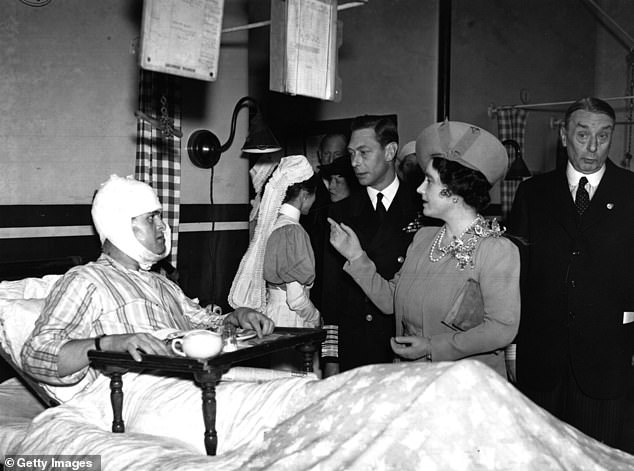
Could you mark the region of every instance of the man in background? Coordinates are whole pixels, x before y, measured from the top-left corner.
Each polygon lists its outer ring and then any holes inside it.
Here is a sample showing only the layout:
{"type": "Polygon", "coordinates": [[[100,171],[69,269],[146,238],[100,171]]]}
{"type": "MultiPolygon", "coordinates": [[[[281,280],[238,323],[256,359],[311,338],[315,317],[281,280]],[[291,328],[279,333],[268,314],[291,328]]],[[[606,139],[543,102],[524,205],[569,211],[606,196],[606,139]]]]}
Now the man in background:
{"type": "MultiPolygon", "coordinates": [[[[404,260],[406,252],[415,232],[411,223],[418,220],[422,202],[413,188],[397,179],[395,166],[399,140],[395,118],[391,116],[375,116],[365,115],[353,119],[351,126],[351,136],[348,145],[352,167],[361,187],[347,198],[331,206],[330,217],[351,227],[358,236],[363,248],[376,265],[379,273],[386,279],[391,279],[400,268],[404,260]]],[[[324,286],[321,310],[328,336],[322,348],[325,376],[369,364],[390,362],[394,359],[389,340],[395,333],[394,317],[384,314],[367,298],[361,289],[342,269],[345,260],[328,244],[324,250],[324,286]]]]}
{"type": "Polygon", "coordinates": [[[300,223],[309,235],[315,257],[316,275],[315,282],[311,291],[310,298],[317,307],[321,309],[323,266],[323,255],[324,247],[327,243],[329,229],[326,220],[331,203],[330,175],[325,173],[321,168],[329,168],[335,160],[348,158],[347,144],[349,139],[344,133],[332,133],[322,136],[317,153],[319,164],[316,171],[321,177],[315,193],[315,201],[309,213],[300,217],[300,223]]]}
{"type": "MultiPolygon", "coordinates": [[[[320,142],[317,154],[319,164],[318,168],[329,165],[335,160],[342,157],[347,157],[348,153],[347,149],[348,139],[346,135],[339,133],[325,134],[320,142]]],[[[322,175],[320,171],[316,169],[316,172],[320,174],[321,178],[321,184],[317,186],[316,195],[316,199],[311,210],[311,213],[302,219],[302,224],[309,234],[313,233],[313,228],[318,222],[314,220],[319,217],[318,213],[328,206],[330,203],[329,183],[326,176],[322,175]]]]}
{"type": "Polygon", "coordinates": [[[347,136],[341,133],[324,134],[317,151],[318,160],[320,165],[326,165],[331,163],[336,159],[340,157],[347,156],[347,148],[348,140],[347,136]]]}
{"type": "Polygon", "coordinates": [[[332,163],[325,165],[320,165],[319,174],[327,183],[331,203],[337,202],[349,197],[352,192],[358,188],[359,184],[352,167],[348,155],[335,159],[332,163]]]}
{"type": "Polygon", "coordinates": [[[415,188],[421,185],[424,179],[424,175],[423,171],[418,164],[416,157],[416,151],[415,147],[416,141],[411,141],[399,148],[396,159],[396,169],[399,179],[406,182],[411,186],[415,188]]]}
{"type": "Polygon", "coordinates": [[[510,217],[511,232],[522,239],[520,246],[522,258],[522,318],[517,339],[517,378],[519,389],[540,406],[587,434],[613,447],[623,447],[623,420],[627,404],[626,393],[632,382],[632,356],[634,352],[634,283],[631,278],[634,268],[634,175],[614,165],[608,158],[614,131],[615,114],[610,104],[595,98],[584,98],[569,106],[559,135],[567,153],[567,166],[522,182],[518,189],[510,217]]]}

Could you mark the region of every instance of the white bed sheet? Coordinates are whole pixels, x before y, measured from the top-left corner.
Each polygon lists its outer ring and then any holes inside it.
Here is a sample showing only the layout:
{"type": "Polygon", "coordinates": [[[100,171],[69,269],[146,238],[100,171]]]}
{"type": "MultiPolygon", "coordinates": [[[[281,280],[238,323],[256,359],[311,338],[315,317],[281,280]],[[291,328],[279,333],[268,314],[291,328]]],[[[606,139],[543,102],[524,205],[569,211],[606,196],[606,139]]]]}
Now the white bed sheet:
{"type": "Polygon", "coordinates": [[[17,378],[11,378],[0,384],[0,459],[10,452],[24,437],[31,421],[35,417],[44,410],[43,406],[17,378]]]}
{"type": "Polygon", "coordinates": [[[590,470],[613,471],[634,469],[634,457],[599,443],[540,409],[492,370],[477,362],[467,360],[453,363],[376,365],[347,372],[325,380],[274,380],[262,388],[247,384],[230,383],[218,387],[218,417],[219,457],[203,456],[200,393],[197,387],[186,382],[144,375],[126,375],[124,379],[126,434],[112,434],[108,381],[104,378],[66,404],[43,412],[33,422],[15,453],[101,454],[102,470],[255,470],[431,470],[590,470]]]}
{"type": "MultiPolygon", "coordinates": [[[[226,382],[217,388],[218,457],[204,455],[201,390],[190,381],[129,373],[124,376],[124,415],[126,434],[114,434],[110,432],[112,417],[108,379],[103,377],[63,405],[45,410],[16,379],[0,384],[0,454],[101,454],[101,470],[257,470],[422,470],[583,470],[614,471],[634,469],[634,457],[597,442],[539,408],[489,368],[475,361],[467,360],[451,363],[404,363],[360,368],[320,381],[309,378],[276,379],[258,385],[261,375],[250,378],[251,382],[226,382]]],[[[21,343],[32,327],[42,301],[55,277],[0,283],[0,343],[18,366],[21,343]]]]}

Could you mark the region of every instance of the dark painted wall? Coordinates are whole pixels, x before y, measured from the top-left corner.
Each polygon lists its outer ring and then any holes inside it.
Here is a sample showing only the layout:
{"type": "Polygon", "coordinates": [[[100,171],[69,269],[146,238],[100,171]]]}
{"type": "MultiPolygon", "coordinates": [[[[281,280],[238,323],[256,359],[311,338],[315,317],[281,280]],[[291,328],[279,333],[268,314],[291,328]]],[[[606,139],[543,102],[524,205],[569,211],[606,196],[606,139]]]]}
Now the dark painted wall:
{"type": "MultiPolygon", "coordinates": [[[[513,1],[495,0],[452,0],[453,10],[451,55],[451,119],[477,124],[497,134],[497,121],[487,115],[489,104],[502,105],[520,104],[522,91],[531,103],[562,101],[593,94],[595,89],[595,67],[597,24],[593,16],[580,0],[562,0],[555,2],[547,0],[513,1]]],[[[530,111],[527,119],[525,159],[531,171],[540,172],[555,168],[554,152],[557,140],[557,130],[550,128],[549,117],[560,115],[546,111],[530,111]]]]}

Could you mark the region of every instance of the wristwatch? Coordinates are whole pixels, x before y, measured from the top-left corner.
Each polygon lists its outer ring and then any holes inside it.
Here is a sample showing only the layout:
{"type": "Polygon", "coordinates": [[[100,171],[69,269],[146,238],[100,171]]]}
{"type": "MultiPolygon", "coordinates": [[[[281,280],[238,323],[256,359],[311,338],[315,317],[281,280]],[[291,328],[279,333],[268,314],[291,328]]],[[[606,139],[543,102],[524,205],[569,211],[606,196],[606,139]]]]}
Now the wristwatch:
{"type": "Polygon", "coordinates": [[[102,334],[102,335],[95,337],[94,340],[95,350],[98,351],[102,351],[101,346],[101,339],[106,336],[106,334],[102,334]]]}

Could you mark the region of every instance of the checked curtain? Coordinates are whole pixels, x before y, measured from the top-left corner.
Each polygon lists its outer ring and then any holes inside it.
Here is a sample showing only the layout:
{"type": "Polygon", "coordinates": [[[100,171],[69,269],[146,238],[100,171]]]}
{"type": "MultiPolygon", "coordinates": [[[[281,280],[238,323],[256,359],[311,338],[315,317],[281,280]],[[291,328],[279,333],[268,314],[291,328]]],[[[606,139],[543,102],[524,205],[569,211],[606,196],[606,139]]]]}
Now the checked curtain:
{"type": "MultiPolygon", "coordinates": [[[[525,129],[527,113],[526,110],[513,107],[502,107],[497,110],[498,130],[498,138],[502,141],[510,139],[516,141],[519,145],[520,153],[523,154],[525,139],[525,129]]],[[[507,220],[511,209],[516,190],[523,178],[511,179],[507,178],[501,182],[501,208],[503,220],[507,220]]],[[[506,148],[509,155],[509,169],[517,158],[522,159],[521,155],[516,155],[515,148],[507,146],[506,148]]]]}
{"type": "Polygon", "coordinates": [[[156,191],[163,207],[163,218],[172,228],[172,250],[168,259],[172,266],[176,267],[178,243],[180,208],[181,158],[181,139],[163,129],[171,127],[179,132],[181,127],[181,107],[180,84],[178,77],[140,69],[139,90],[139,110],[159,122],[162,126],[156,126],[143,119],[137,120],[137,136],[135,178],[151,185],[156,191]]]}

